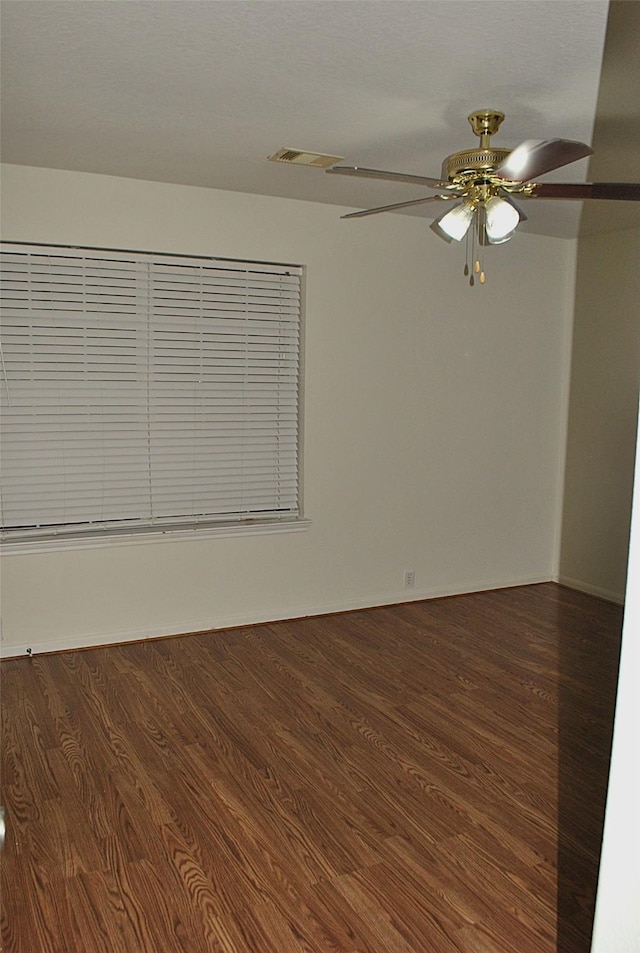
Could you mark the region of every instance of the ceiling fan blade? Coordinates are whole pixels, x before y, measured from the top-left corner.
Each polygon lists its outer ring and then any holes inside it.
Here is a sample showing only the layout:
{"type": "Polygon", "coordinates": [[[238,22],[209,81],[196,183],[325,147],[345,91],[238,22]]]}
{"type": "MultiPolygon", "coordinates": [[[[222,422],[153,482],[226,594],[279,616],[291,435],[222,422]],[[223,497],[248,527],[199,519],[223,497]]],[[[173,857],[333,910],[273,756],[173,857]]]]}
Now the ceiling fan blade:
{"type": "Polygon", "coordinates": [[[324,171],[330,174],[337,174],[353,176],[365,178],[371,178],[408,183],[417,184],[434,188],[444,188],[448,187],[449,183],[435,179],[418,175],[408,174],[354,167],[335,166],[324,171]]]}
{"type": "Polygon", "coordinates": [[[445,201],[459,198],[459,195],[434,195],[423,198],[384,206],[351,213],[341,216],[341,218],[346,219],[357,218],[380,213],[423,204],[433,201],[445,201]]]}
{"type": "Polygon", "coordinates": [[[587,144],[575,141],[562,139],[550,139],[548,140],[528,140],[517,146],[501,164],[495,170],[496,174],[511,181],[520,182],[528,182],[540,175],[590,155],[594,151],[587,144]]]}
{"type": "Polygon", "coordinates": [[[531,197],[538,198],[583,200],[594,199],[632,201],[640,201],[640,183],[580,183],[576,184],[558,183],[535,183],[535,187],[531,197]]]}

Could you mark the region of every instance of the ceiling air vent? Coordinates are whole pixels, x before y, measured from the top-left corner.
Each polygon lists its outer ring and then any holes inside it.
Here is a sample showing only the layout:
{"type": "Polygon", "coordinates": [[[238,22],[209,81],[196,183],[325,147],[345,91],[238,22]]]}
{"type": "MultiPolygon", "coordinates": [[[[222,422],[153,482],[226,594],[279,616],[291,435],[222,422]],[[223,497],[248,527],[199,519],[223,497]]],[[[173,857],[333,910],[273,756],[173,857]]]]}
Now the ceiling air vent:
{"type": "Polygon", "coordinates": [[[317,168],[327,168],[342,160],[344,157],[304,151],[285,147],[268,157],[268,161],[281,162],[309,166],[317,168]]]}

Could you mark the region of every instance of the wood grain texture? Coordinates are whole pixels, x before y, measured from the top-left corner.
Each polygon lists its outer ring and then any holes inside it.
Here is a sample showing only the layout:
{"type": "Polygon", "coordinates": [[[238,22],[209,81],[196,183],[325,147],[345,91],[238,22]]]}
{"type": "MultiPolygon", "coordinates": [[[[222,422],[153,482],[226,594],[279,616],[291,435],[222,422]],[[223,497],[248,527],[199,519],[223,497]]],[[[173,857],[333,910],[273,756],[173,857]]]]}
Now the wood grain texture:
{"type": "Polygon", "coordinates": [[[2,861],[2,935],[5,953],[445,953],[588,953],[607,778],[622,609],[551,583],[201,635],[8,661],[2,664],[3,761],[1,802],[7,807],[7,839],[2,861]]]}

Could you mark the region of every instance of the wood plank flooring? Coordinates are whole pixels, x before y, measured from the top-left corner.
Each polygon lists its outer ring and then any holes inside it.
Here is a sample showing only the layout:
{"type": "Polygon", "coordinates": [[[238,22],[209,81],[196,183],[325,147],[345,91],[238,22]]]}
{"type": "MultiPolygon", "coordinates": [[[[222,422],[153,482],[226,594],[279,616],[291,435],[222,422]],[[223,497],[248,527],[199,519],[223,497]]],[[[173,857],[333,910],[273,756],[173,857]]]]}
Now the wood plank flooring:
{"type": "Polygon", "coordinates": [[[2,802],[7,808],[8,834],[2,861],[2,935],[5,953],[466,953],[588,953],[608,766],[622,609],[552,583],[229,631],[3,662],[2,669],[3,747],[2,802]]]}

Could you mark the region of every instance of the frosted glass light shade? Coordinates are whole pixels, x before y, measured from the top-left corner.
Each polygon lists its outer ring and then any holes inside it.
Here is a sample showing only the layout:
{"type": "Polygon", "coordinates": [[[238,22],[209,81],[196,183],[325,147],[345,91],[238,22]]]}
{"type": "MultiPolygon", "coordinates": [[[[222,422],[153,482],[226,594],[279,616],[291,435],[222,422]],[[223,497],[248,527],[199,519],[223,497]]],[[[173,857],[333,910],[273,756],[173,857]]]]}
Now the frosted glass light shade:
{"type": "Polygon", "coordinates": [[[445,215],[438,222],[439,228],[450,238],[457,241],[461,241],[466,234],[472,222],[475,212],[475,208],[471,205],[464,203],[455,207],[445,215]]]}
{"type": "Polygon", "coordinates": [[[491,244],[498,244],[508,240],[513,234],[520,221],[519,212],[510,203],[497,196],[493,196],[486,202],[485,209],[486,218],[485,225],[488,239],[491,244]]]}

